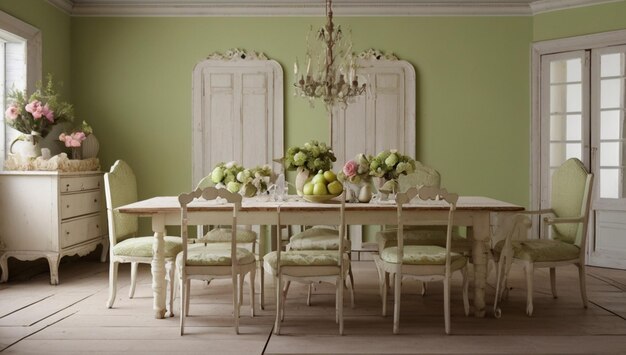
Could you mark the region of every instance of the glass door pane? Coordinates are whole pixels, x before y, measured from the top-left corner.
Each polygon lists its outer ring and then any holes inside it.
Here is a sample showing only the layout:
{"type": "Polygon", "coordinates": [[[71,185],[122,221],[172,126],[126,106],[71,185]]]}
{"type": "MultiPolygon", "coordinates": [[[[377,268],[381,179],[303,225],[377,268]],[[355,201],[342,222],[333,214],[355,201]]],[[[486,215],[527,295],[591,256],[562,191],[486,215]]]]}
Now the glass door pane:
{"type": "Polygon", "coordinates": [[[599,176],[599,186],[598,193],[601,200],[612,200],[626,198],[626,189],[624,176],[626,163],[626,131],[624,122],[625,104],[625,92],[626,68],[625,52],[623,47],[601,49],[594,53],[594,89],[594,114],[597,133],[595,133],[594,146],[597,156],[594,163],[595,169],[599,176]]]}
{"type": "Polygon", "coordinates": [[[541,96],[541,132],[542,140],[541,169],[542,191],[541,206],[549,206],[550,187],[552,174],[558,167],[568,159],[574,157],[579,159],[587,165],[589,161],[589,111],[588,107],[589,97],[589,82],[588,53],[584,51],[578,51],[551,55],[542,56],[541,63],[542,67],[541,96]]]}

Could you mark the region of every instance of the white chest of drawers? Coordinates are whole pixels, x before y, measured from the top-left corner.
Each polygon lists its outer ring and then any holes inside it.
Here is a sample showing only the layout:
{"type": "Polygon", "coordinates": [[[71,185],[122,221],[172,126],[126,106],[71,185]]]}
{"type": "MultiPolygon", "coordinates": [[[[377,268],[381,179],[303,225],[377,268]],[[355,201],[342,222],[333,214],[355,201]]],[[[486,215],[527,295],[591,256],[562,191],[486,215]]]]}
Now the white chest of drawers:
{"type": "Polygon", "coordinates": [[[33,260],[44,257],[49,261],[51,284],[59,284],[58,267],[61,257],[69,255],[86,255],[95,249],[99,243],[103,245],[101,260],[105,262],[108,249],[107,225],[103,190],[103,174],[99,172],[83,172],[77,173],[5,171],[0,173],[0,266],[2,273],[0,282],[6,282],[8,278],[8,258],[13,257],[20,260],[33,260]]]}

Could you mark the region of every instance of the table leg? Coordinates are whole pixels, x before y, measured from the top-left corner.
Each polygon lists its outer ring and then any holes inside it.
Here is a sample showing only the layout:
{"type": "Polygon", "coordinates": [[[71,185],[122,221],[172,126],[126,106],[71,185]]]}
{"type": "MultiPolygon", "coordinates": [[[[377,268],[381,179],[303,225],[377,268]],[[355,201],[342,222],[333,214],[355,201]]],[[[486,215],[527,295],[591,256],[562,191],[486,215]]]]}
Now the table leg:
{"type": "Polygon", "coordinates": [[[476,317],[485,317],[485,289],[487,277],[487,268],[489,248],[489,241],[490,235],[489,231],[490,222],[489,213],[479,213],[474,216],[473,220],[472,233],[473,240],[472,255],[474,267],[474,304],[476,317]]]}
{"type": "Polygon", "coordinates": [[[152,219],[152,228],[154,232],[153,257],[151,265],[153,298],[153,309],[155,313],[155,318],[160,319],[165,318],[166,308],[166,286],[165,273],[164,246],[164,237],[165,233],[164,216],[160,215],[154,215],[152,219]]]}

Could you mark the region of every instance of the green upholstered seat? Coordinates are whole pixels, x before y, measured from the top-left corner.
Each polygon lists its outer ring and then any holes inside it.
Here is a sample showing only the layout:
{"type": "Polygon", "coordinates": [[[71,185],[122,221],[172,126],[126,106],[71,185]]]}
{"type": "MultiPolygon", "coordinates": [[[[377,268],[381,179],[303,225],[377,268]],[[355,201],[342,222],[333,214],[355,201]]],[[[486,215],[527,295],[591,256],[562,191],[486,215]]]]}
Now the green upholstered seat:
{"type": "MultiPolygon", "coordinates": [[[[339,258],[338,252],[334,251],[310,250],[289,250],[291,251],[281,252],[281,266],[337,266],[339,258]]],[[[277,252],[275,251],[264,256],[265,263],[269,264],[273,269],[277,269],[277,252]]],[[[349,258],[344,252],[344,261],[349,263],[349,258]]]]}
{"type": "MultiPolygon", "coordinates": [[[[446,226],[412,226],[404,228],[404,245],[433,245],[445,247],[446,239],[446,226]]],[[[376,237],[379,252],[390,247],[397,246],[397,228],[390,228],[376,233],[376,237]]],[[[452,250],[459,251],[469,251],[472,247],[472,242],[456,233],[452,233],[452,250]]]]}
{"type": "MultiPolygon", "coordinates": [[[[320,227],[314,227],[296,234],[290,239],[289,248],[291,250],[338,250],[339,246],[339,231],[336,229],[320,227]]],[[[351,245],[350,240],[344,239],[344,248],[350,251],[351,245]]]]}
{"type": "MultiPolygon", "coordinates": [[[[219,227],[211,230],[203,236],[198,238],[196,242],[205,243],[213,243],[230,242],[232,233],[230,228],[219,227]]],[[[252,243],[256,241],[257,235],[254,231],[245,229],[237,228],[236,233],[236,243],[252,243]]]]}
{"type": "MultiPolygon", "coordinates": [[[[228,266],[232,263],[230,246],[208,244],[204,245],[200,244],[200,246],[195,246],[188,249],[186,266],[228,266]]],[[[236,252],[238,264],[242,265],[256,262],[255,261],[255,257],[253,253],[244,248],[237,248],[237,252],[236,252]]],[[[176,259],[177,265],[181,265],[183,256],[183,254],[179,253],[176,259]]]]}
{"type": "MultiPolygon", "coordinates": [[[[445,265],[446,259],[446,249],[440,246],[428,245],[404,245],[402,264],[407,265],[445,265]]],[[[380,257],[382,260],[390,263],[398,263],[398,247],[390,247],[385,249],[381,252],[380,257]]],[[[455,270],[463,267],[466,263],[466,258],[458,253],[450,252],[451,262],[451,269],[455,270]]]]}
{"type": "MultiPolygon", "coordinates": [[[[514,258],[534,262],[556,261],[560,261],[577,259],[580,255],[580,248],[575,245],[557,240],[540,240],[511,241],[512,247],[513,248],[514,258]]],[[[495,245],[494,250],[496,254],[500,253],[506,241],[502,240],[495,245]]]]}
{"type": "MultiPolygon", "coordinates": [[[[145,236],[147,237],[141,237],[129,238],[117,243],[117,244],[112,248],[115,256],[147,257],[151,258],[153,255],[153,249],[154,237],[145,236]]],[[[164,252],[165,258],[174,258],[182,249],[181,238],[177,237],[169,237],[164,237],[165,243],[164,252]]]]}

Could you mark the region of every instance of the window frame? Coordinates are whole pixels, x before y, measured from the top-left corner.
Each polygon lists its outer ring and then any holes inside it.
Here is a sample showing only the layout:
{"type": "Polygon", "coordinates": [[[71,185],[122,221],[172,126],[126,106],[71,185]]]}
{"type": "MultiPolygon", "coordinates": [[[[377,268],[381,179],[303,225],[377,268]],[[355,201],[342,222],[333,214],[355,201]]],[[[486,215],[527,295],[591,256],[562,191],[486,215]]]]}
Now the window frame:
{"type": "MultiPolygon", "coordinates": [[[[36,83],[42,81],[42,34],[39,29],[0,10],[0,29],[13,36],[17,37],[26,42],[26,90],[29,94],[35,89],[36,83]]],[[[6,137],[6,127],[4,119],[4,111],[3,109],[0,118],[0,137],[2,140],[2,144],[0,144],[0,165],[4,166],[4,160],[7,154],[6,137]]]]}

